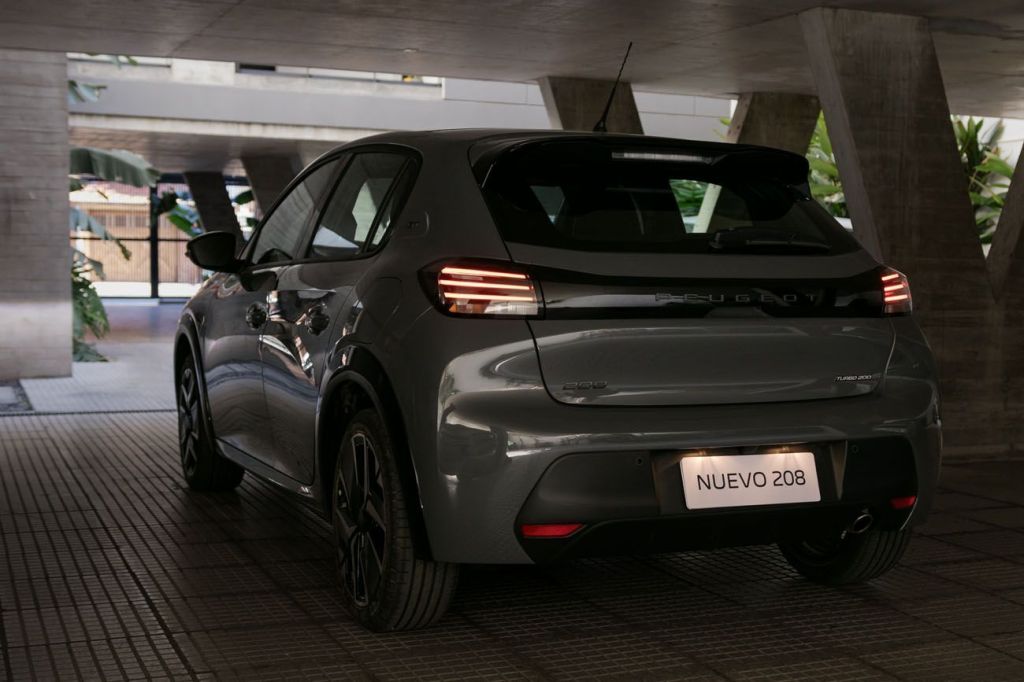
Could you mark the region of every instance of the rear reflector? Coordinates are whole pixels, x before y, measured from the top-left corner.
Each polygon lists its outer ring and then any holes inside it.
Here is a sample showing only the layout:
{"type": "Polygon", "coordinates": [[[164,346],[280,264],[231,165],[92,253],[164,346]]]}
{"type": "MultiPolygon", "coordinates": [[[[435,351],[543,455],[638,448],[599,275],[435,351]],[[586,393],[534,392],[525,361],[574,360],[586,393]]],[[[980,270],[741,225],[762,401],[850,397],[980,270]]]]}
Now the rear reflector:
{"type": "Polygon", "coordinates": [[[884,310],[885,315],[894,315],[907,314],[912,311],[912,297],[907,277],[894,269],[885,268],[880,276],[883,296],[884,310]]]}
{"type": "Polygon", "coordinates": [[[580,523],[565,523],[561,524],[528,524],[521,526],[521,532],[523,537],[528,538],[564,538],[573,534],[584,526],[580,523]]]}
{"type": "Polygon", "coordinates": [[[909,496],[897,497],[891,499],[890,502],[891,507],[895,510],[901,510],[913,507],[916,503],[917,497],[913,495],[909,496]]]}
{"type": "Polygon", "coordinates": [[[437,291],[442,309],[452,314],[469,315],[531,317],[539,314],[542,304],[533,280],[526,274],[510,268],[443,266],[437,274],[437,291]]]}

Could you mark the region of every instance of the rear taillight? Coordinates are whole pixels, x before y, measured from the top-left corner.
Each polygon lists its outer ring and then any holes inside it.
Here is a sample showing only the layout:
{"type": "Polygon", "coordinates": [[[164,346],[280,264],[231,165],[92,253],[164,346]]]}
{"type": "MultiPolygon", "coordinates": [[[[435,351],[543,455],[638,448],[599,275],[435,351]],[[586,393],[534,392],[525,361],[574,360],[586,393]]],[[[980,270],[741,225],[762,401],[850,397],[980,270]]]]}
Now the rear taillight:
{"type": "Polygon", "coordinates": [[[912,298],[908,280],[905,275],[891,268],[882,269],[881,281],[884,309],[884,314],[891,315],[909,314],[912,310],[912,298]]]}
{"type": "Polygon", "coordinates": [[[444,265],[436,273],[436,291],[441,308],[448,313],[456,315],[534,317],[540,314],[543,303],[535,283],[529,275],[512,267],[503,267],[460,265],[444,265]]]}

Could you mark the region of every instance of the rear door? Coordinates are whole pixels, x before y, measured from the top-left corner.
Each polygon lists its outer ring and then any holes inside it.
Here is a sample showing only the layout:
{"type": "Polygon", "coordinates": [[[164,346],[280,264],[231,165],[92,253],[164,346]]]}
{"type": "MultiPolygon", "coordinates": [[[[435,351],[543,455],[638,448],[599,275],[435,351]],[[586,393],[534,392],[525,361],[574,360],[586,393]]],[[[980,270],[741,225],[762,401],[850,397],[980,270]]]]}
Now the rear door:
{"type": "Polygon", "coordinates": [[[269,320],[262,337],[264,391],[272,424],[275,453],[274,467],[296,480],[307,483],[314,480],[316,419],[320,386],[328,353],[340,342],[355,339],[367,325],[362,312],[372,306],[372,298],[390,290],[388,282],[363,282],[365,273],[372,267],[377,253],[385,241],[411,175],[410,158],[402,152],[368,151],[353,154],[318,218],[303,259],[284,270],[269,298],[269,320]]]}
{"type": "Polygon", "coordinates": [[[529,320],[547,389],[557,401],[581,405],[695,405],[805,400],[854,396],[873,391],[884,374],[893,340],[891,324],[883,317],[879,267],[827,213],[800,190],[804,177],[792,169],[800,158],[777,151],[730,159],[676,149],[640,147],[613,139],[603,142],[539,142],[506,152],[492,167],[483,190],[513,260],[528,266],[546,301],[542,318],[529,320]]]}

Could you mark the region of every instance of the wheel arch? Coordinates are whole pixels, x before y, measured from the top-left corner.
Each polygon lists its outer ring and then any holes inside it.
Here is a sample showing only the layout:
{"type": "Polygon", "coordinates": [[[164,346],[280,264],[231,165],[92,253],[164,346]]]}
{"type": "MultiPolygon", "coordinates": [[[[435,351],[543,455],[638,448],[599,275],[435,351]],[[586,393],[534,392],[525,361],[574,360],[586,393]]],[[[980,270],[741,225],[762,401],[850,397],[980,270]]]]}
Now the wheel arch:
{"type": "Polygon", "coordinates": [[[364,347],[351,347],[340,355],[350,358],[348,363],[333,374],[324,384],[317,416],[316,437],[316,460],[317,490],[320,500],[321,513],[329,520],[334,469],[341,438],[352,417],[361,409],[372,408],[380,414],[393,441],[407,509],[409,513],[413,541],[418,555],[426,559],[432,559],[420,498],[417,472],[411,456],[405,423],[392,383],[380,362],[364,347]]]}

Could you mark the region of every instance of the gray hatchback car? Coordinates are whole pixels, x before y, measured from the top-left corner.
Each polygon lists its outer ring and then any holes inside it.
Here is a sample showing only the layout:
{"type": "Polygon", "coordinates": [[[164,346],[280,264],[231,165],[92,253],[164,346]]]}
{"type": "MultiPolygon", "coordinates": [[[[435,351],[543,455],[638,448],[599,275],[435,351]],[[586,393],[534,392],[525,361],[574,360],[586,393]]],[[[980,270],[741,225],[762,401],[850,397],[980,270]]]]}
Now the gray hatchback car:
{"type": "Polygon", "coordinates": [[[910,287],[904,275],[877,262],[809,196],[805,158],[765,148],[624,135],[523,131],[445,131],[384,134],[343,146],[318,159],[293,181],[239,252],[232,233],[211,231],[189,242],[188,253],[199,266],[215,272],[186,306],[175,348],[182,466],[188,485],[197,490],[231,490],[247,471],[309,500],[333,524],[341,589],[350,612],[367,627],[385,631],[426,626],[441,617],[453,596],[460,564],[530,563],[610,553],[657,552],[774,542],[797,571],[816,582],[842,584],[872,579],[894,566],[933,501],[941,450],[939,404],[932,356],[911,312],[910,287]]]}

